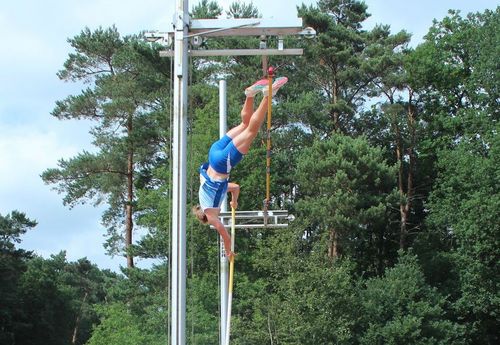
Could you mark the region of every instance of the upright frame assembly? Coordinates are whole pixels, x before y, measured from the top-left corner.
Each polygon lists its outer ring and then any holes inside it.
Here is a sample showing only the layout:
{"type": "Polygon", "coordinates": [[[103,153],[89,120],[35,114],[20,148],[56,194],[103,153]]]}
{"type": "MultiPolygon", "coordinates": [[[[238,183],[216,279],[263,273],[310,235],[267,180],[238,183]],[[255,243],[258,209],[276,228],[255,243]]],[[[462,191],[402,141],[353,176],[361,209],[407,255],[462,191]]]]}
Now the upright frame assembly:
{"type": "MultiPolygon", "coordinates": [[[[221,239],[220,244],[220,296],[220,336],[219,343],[222,344],[226,333],[226,324],[225,319],[227,314],[228,300],[227,298],[228,294],[228,270],[229,264],[225,252],[224,243],[221,239]]],[[[226,80],[219,80],[219,137],[221,138],[227,133],[227,105],[226,80]]],[[[227,213],[228,209],[227,204],[227,198],[224,199],[221,205],[221,212],[227,213]]]]}
{"type": "MultiPolygon", "coordinates": [[[[294,34],[310,36],[312,29],[308,28],[302,31],[302,21],[299,17],[284,20],[268,19],[218,19],[190,20],[188,9],[188,0],[176,0],[176,10],[173,23],[174,31],[158,37],[153,33],[146,33],[146,40],[163,38],[164,42],[173,42],[174,49],[160,52],[160,56],[174,57],[173,141],[172,146],[173,167],[172,206],[172,225],[171,288],[171,345],[185,345],[186,315],[186,213],[187,199],[186,195],[187,185],[186,159],[187,155],[187,103],[188,56],[221,56],[254,55],[266,56],[275,55],[302,55],[302,49],[284,49],[281,38],[278,49],[235,49],[213,50],[188,50],[188,38],[198,39],[202,36],[214,37],[225,36],[282,36],[294,34]]],[[[221,246],[221,259],[224,255],[227,276],[227,261],[221,246]]],[[[227,278],[221,277],[221,284],[227,284],[227,278]]],[[[226,324],[226,317],[222,316],[221,324],[226,324]]],[[[221,345],[226,335],[221,334],[221,345]]],[[[255,223],[253,227],[261,227],[255,223]]],[[[250,211],[258,214],[259,211],[250,211]]]]}

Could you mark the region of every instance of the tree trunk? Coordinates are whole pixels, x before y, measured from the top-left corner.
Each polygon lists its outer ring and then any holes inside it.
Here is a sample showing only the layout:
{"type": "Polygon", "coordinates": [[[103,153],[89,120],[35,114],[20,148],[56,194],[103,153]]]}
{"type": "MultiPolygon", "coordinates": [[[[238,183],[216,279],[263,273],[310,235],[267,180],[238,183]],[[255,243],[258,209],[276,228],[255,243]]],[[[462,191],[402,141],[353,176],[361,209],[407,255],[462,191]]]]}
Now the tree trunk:
{"type": "Polygon", "coordinates": [[[415,116],[414,109],[411,103],[412,101],[412,93],[410,90],[409,101],[407,111],[408,118],[407,118],[410,137],[410,143],[408,149],[409,162],[407,179],[406,198],[406,203],[403,212],[401,221],[404,222],[405,227],[404,240],[403,242],[400,242],[400,249],[405,249],[407,244],[406,238],[408,234],[408,224],[411,210],[413,206],[414,190],[414,174],[416,162],[415,151],[416,139],[415,116]]]}
{"type": "Polygon", "coordinates": [[[330,258],[335,258],[339,256],[339,248],[340,250],[338,243],[338,234],[336,230],[331,228],[329,236],[328,256],[330,258]]]}
{"type": "MultiPolygon", "coordinates": [[[[134,267],[133,257],[130,253],[129,250],[132,244],[133,218],[133,200],[134,196],[133,185],[133,157],[134,153],[132,143],[129,141],[129,145],[127,159],[127,193],[126,216],[126,232],[125,236],[127,257],[127,267],[130,268],[134,267]]],[[[132,116],[129,116],[127,123],[128,137],[131,141],[132,132],[133,128],[132,121],[132,116]]]]}
{"type": "Polygon", "coordinates": [[[410,143],[407,151],[409,159],[408,166],[408,172],[406,180],[406,191],[405,191],[403,182],[404,178],[404,170],[402,153],[404,149],[401,142],[401,135],[398,126],[396,131],[397,139],[397,155],[399,167],[398,180],[398,186],[400,197],[400,237],[399,248],[403,250],[407,247],[408,226],[414,194],[414,187],[415,151],[416,139],[415,116],[414,109],[412,105],[412,92],[410,89],[407,111],[407,122],[410,138],[410,143]]]}
{"type": "Polygon", "coordinates": [[[77,317],[75,322],[75,326],[73,332],[72,339],[71,343],[74,345],[76,344],[79,327],[81,320],[81,315],[83,311],[83,307],[85,303],[88,296],[88,291],[86,291],[83,298],[82,303],[82,307],[80,308],[80,312],[77,317]]]}
{"type": "Polygon", "coordinates": [[[377,273],[381,276],[384,271],[385,265],[385,259],[387,258],[386,247],[385,234],[385,230],[382,226],[381,228],[378,240],[378,252],[377,269],[377,273]]]}
{"type": "MultiPolygon", "coordinates": [[[[339,118],[339,114],[337,110],[334,110],[333,113],[333,122],[335,131],[338,131],[340,128],[339,118]]],[[[333,104],[336,106],[338,102],[338,98],[337,91],[338,93],[337,86],[337,81],[334,77],[333,84],[333,104]]]]}
{"type": "Polygon", "coordinates": [[[400,214],[400,234],[399,249],[405,250],[406,246],[407,228],[408,219],[408,215],[407,210],[408,200],[405,194],[403,180],[403,173],[404,167],[402,157],[402,147],[401,140],[397,140],[398,142],[396,152],[397,150],[398,164],[399,168],[398,175],[398,187],[400,198],[399,206],[400,214]]]}
{"type": "Polygon", "coordinates": [[[268,313],[268,329],[270,340],[270,344],[273,345],[274,345],[273,336],[272,332],[270,316],[269,311],[268,313]]]}
{"type": "Polygon", "coordinates": [[[398,166],[398,190],[400,198],[399,204],[400,218],[400,232],[399,249],[405,249],[406,245],[407,225],[407,211],[406,213],[407,200],[405,196],[404,183],[404,172],[403,151],[404,149],[401,136],[401,132],[399,127],[397,117],[396,113],[393,120],[395,129],[396,141],[396,154],[398,166]]]}

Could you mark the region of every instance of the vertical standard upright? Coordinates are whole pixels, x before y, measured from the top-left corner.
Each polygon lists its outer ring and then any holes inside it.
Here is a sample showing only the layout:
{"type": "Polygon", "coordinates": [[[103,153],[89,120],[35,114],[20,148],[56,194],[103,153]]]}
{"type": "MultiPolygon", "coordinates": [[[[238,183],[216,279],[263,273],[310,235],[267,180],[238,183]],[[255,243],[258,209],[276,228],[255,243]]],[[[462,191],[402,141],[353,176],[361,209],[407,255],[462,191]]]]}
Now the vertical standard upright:
{"type": "MultiPolygon", "coordinates": [[[[219,343],[222,344],[225,338],[226,328],[228,285],[228,260],[225,254],[224,242],[220,240],[220,338],[219,343]]],[[[219,135],[221,139],[227,133],[227,105],[226,80],[219,80],[219,135]]],[[[221,206],[221,212],[227,212],[227,199],[226,197],[221,206]]]]}
{"type": "Polygon", "coordinates": [[[187,120],[187,99],[188,47],[187,40],[189,19],[188,8],[188,0],[177,0],[174,21],[174,102],[173,139],[172,148],[173,152],[172,221],[172,243],[171,272],[172,276],[171,283],[171,295],[172,301],[171,308],[171,345],[185,345],[186,309],[186,201],[186,178],[187,120]]]}

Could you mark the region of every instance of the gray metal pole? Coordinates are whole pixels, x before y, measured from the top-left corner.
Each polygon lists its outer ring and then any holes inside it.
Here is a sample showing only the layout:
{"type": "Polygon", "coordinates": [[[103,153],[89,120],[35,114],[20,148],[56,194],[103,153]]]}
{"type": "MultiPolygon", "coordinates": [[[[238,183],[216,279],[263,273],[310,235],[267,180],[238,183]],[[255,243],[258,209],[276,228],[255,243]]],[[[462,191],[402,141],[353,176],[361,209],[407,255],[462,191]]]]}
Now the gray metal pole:
{"type": "Polygon", "coordinates": [[[188,69],[188,46],[187,41],[189,17],[188,10],[188,0],[177,0],[174,21],[175,30],[174,39],[174,100],[173,141],[172,145],[173,149],[172,224],[172,255],[171,260],[172,264],[171,309],[171,345],[185,345],[186,309],[186,202],[186,184],[187,176],[186,172],[187,128],[187,91],[188,69]]]}
{"type": "MultiPolygon", "coordinates": [[[[220,345],[224,344],[226,328],[228,292],[228,261],[226,255],[223,241],[220,241],[220,293],[220,303],[221,307],[220,324],[220,345]]],[[[221,139],[227,133],[227,95],[226,80],[219,80],[219,135],[221,139]]],[[[227,212],[227,197],[221,205],[221,212],[227,212]]]]}

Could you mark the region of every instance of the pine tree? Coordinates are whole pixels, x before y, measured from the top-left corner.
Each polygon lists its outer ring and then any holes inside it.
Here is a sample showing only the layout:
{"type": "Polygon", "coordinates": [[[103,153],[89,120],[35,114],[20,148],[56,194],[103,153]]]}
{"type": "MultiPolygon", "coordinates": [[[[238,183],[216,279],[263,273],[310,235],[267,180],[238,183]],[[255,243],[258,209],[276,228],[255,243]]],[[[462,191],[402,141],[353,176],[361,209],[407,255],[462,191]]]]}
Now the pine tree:
{"type": "Polygon", "coordinates": [[[134,37],[121,38],[116,27],[105,29],[98,29],[92,32],[88,29],[69,41],[76,52],[70,55],[59,75],[62,80],[92,83],[93,87],[83,90],[81,94],[58,101],[52,115],[60,119],[86,119],[96,123],[90,132],[94,139],[93,145],[97,148],[96,152],[85,151],[70,159],[60,159],[58,168],[48,169],[41,175],[46,184],[55,184],[58,192],[65,193],[64,203],[72,207],[79,203],[92,202],[96,205],[106,202],[108,208],[101,219],[108,230],[107,248],[112,253],[125,253],[127,257],[127,267],[133,267],[132,236],[133,232],[137,185],[147,183],[149,172],[155,161],[165,159],[161,146],[163,142],[161,128],[168,128],[163,114],[169,77],[168,66],[160,61],[156,50],[134,37]]]}

